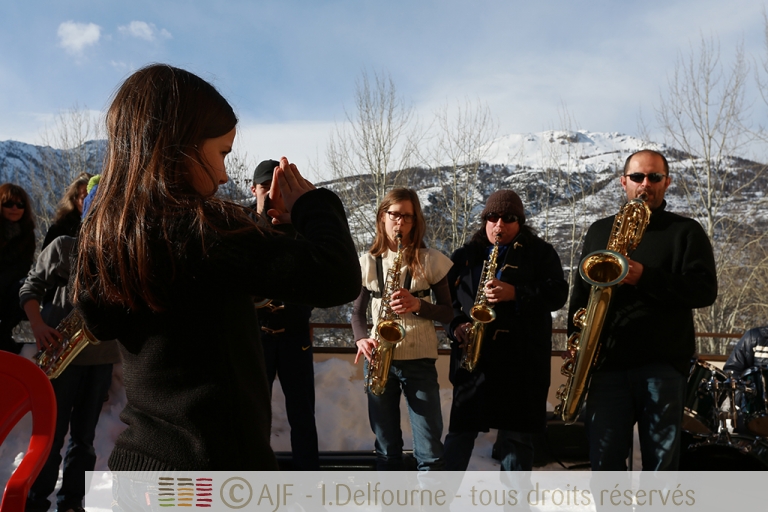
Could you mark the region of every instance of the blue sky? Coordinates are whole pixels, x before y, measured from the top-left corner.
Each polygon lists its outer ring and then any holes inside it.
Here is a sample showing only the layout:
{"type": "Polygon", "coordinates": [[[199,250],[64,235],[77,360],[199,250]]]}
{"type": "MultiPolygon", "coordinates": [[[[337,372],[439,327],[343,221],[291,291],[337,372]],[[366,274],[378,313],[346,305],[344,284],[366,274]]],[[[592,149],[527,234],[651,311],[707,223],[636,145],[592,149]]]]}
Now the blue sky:
{"type": "MultiPolygon", "coordinates": [[[[313,158],[322,164],[329,131],[353,105],[355,82],[363,70],[390,73],[400,93],[425,122],[441,104],[479,99],[489,105],[502,134],[558,128],[559,110],[565,104],[580,128],[636,134],[639,109],[653,125],[653,110],[678,57],[705,36],[719,39],[723,61],[729,61],[740,41],[751,59],[765,56],[763,4],[755,0],[573,1],[430,0],[236,1],[59,1],[53,2],[1,0],[0,37],[0,139],[39,143],[41,131],[57,112],[77,105],[100,112],[118,85],[131,71],[151,62],[166,62],[192,71],[213,82],[234,105],[241,121],[237,145],[257,159],[286,155],[301,165],[313,158]]],[[[765,116],[756,104],[754,113],[765,116]]]]}

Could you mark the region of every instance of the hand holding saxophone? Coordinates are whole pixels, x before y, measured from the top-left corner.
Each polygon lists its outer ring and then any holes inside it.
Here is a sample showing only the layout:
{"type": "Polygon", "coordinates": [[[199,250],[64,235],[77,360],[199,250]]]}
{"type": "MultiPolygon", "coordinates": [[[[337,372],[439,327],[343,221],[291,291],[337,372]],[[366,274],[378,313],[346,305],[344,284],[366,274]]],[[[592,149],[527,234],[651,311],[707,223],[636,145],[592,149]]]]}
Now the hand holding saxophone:
{"type": "Polygon", "coordinates": [[[396,314],[401,315],[408,313],[417,313],[421,308],[421,300],[415,297],[407,290],[403,288],[400,288],[392,294],[392,300],[389,302],[392,309],[396,314]]]}
{"type": "Polygon", "coordinates": [[[454,337],[458,342],[460,348],[465,349],[469,341],[469,333],[472,327],[472,322],[466,322],[457,326],[454,331],[454,337]]]}
{"type": "Polygon", "coordinates": [[[621,284],[636,285],[638,282],[643,272],[644,267],[643,267],[642,263],[627,258],[628,264],[628,272],[621,284]]]}
{"type": "Polygon", "coordinates": [[[500,302],[511,301],[515,300],[516,295],[515,290],[515,286],[509,283],[504,282],[496,278],[494,278],[487,281],[485,285],[485,291],[486,297],[489,303],[494,304],[500,302]]]}
{"type": "Polygon", "coordinates": [[[38,350],[46,350],[50,348],[56,348],[60,345],[62,338],[61,334],[56,329],[49,326],[43,322],[34,324],[30,321],[30,326],[34,336],[38,350]]]}
{"type": "Polygon", "coordinates": [[[358,349],[354,362],[354,364],[357,364],[359,360],[361,353],[370,363],[374,349],[377,345],[377,341],[372,338],[361,338],[355,342],[358,349]]]}

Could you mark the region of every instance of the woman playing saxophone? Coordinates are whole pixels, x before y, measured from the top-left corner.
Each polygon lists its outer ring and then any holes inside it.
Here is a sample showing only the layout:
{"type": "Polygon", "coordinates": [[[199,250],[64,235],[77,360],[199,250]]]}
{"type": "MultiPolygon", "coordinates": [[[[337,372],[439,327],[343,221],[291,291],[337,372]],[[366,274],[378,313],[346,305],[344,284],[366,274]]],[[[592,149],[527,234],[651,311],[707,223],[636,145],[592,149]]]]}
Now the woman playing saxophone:
{"type": "Polygon", "coordinates": [[[423,242],[426,226],[417,195],[412,189],[398,188],[390,191],[379,206],[376,219],[376,235],[370,250],[360,258],[363,280],[361,293],[354,305],[352,323],[358,351],[355,363],[363,354],[366,359],[366,373],[377,341],[376,324],[371,331],[367,330],[366,310],[371,301],[371,316],[377,325],[386,298],[381,295],[388,288],[385,277],[398,274],[390,271],[399,254],[402,261],[397,284],[387,302],[405,331],[405,337],[395,345],[381,394],[368,393],[369,420],[376,438],[377,470],[397,470],[401,468],[403,441],[400,426],[400,396],[405,393],[414,437],[413,447],[419,470],[443,469],[442,430],[443,426],[436,366],[438,342],[434,326],[435,321],[446,323],[452,317],[449,288],[446,276],[452,264],[443,253],[425,247],[423,242]],[[435,294],[436,304],[431,301],[430,290],[435,294]],[[398,233],[402,249],[398,251],[398,233]]]}

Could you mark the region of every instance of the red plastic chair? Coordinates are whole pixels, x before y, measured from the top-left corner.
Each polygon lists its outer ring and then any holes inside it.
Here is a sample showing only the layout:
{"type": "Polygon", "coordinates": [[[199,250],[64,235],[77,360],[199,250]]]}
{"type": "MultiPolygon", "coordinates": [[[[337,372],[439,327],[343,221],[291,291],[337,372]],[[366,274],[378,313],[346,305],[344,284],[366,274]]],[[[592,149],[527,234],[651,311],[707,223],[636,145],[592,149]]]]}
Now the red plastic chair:
{"type": "Polygon", "coordinates": [[[0,351],[0,408],[0,445],[17,422],[21,420],[28,411],[32,412],[32,433],[28,450],[19,466],[14,472],[6,485],[0,506],[0,512],[22,512],[25,507],[26,499],[29,489],[41,470],[47,459],[51,449],[56,423],[56,401],[54,391],[48,378],[32,361],[9,352],[0,351]]]}

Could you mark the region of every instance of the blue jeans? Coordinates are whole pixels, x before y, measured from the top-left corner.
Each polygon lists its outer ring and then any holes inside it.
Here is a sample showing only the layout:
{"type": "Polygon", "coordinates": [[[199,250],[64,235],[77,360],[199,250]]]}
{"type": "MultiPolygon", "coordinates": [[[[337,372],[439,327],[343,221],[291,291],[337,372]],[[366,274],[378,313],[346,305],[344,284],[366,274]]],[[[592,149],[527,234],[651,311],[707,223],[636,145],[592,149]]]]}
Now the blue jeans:
{"type": "MultiPolygon", "coordinates": [[[[498,437],[501,459],[501,471],[531,471],[533,466],[533,443],[532,434],[507,430],[498,430],[498,437]]],[[[446,470],[453,471],[466,471],[468,467],[478,432],[448,432],[445,441],[445,450],[446,470]]]]}
{"type": "Polygon", "coordinates": [[[667,363],[656,363],[641,367],[625,370],[597,372],[593,375],[587,398],[587,419],[586,424],[590,448],[590,458],[592,470],[614,471],[624,471],[628,468],[626,462],[633,442],[633,426],[637,423],[641,449],[643,470],[664,471],[677,471],[679,461],[681,425],[684,403],[686,378],[667,363]]]}
{"type": "Polygon", "coordinates": [[[368,407],[370,424],[376,437],[377,470],[400,470],[402,465],[402,454],[403,444],[400,411],[400,395],[404,393],[408,407],[413,436],[413,450],[420,471],[443,469],[443,446],[441,441],[443,426],[438,379],[435,360],[426,358],[413,360],[392,360],[384,393],[378,397],[368,392],[368,407]]]}
{"type": "Polygon", "coordinates": [[[26,512],[47,511],[50,505],[48,498],[55,488],[62,459],[60,453],[66,434],[70,431],[70,439],[64,460],[62,485],[57,495],[58,509],[63,511],[81,506],[86,487],[85,472],[94,470],[96,455],[93,445],[96,427],[103,404],[108,394],[112,376],[112,364],[84,366],[71,365],[57,378],[52,381],[57,403],[57,417],[53,443],[50,454],[40,473],[30,489],[27,499],[26,512]]]}

